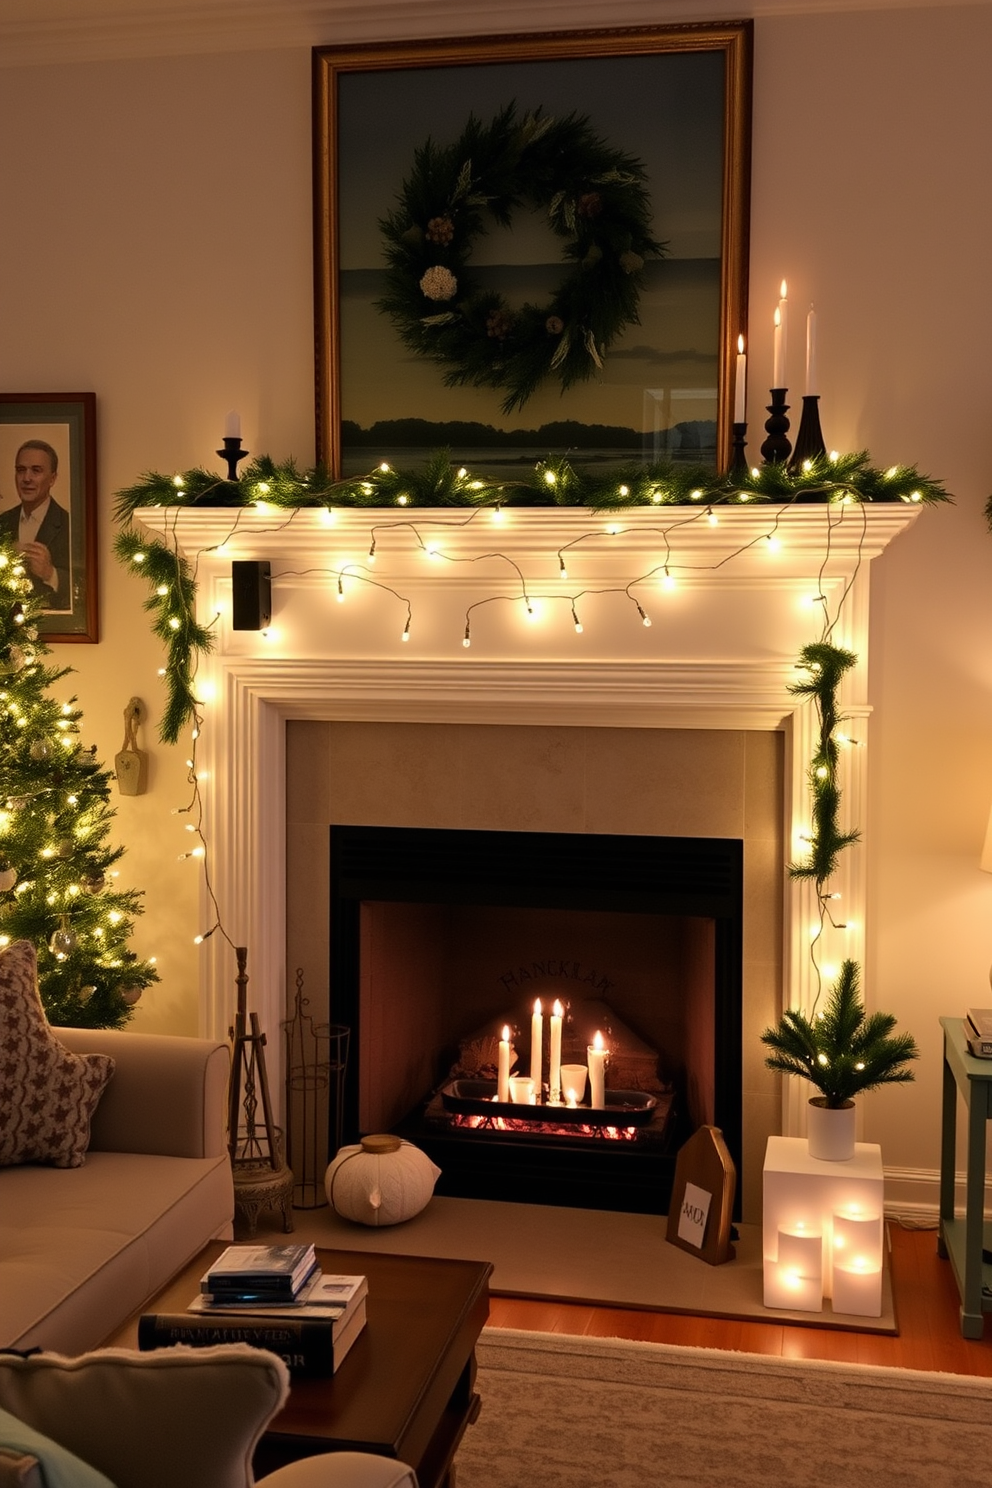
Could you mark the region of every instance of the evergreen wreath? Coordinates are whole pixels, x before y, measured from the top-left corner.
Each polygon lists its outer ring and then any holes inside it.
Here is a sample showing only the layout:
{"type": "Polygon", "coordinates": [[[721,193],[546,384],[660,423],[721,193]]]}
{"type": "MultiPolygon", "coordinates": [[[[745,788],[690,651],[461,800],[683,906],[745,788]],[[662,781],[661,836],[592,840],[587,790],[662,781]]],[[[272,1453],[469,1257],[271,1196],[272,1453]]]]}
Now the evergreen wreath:
{"type": "Polygon", "coordinates": [[[538,110],[519,116],[511,103],[486,125],[471,115],[459,140],[443,148],[430,139],[415,152],[413,170],[399,192],[399,207],[380,222],[389,266],[387,294],[376,307],[391,318],[408,348],[446,368],[445,385],[487,387],[505,391],[503,413],[521,408],[543,381],[554,376],[563,390],[601,370],[605,353],[625,326],[638,323],[638,298],[645,260],[666,250],[650,233],[651,206],[642,162],[613,148],[593,132],[586,117],[573,114],[559,120],[538,110]],[[524,206],[545,209],[550,230],[564,242],[563,258],[572,265],[547,303],[512,309],[497,291],[484,289],[469,269],[473,243],[486,229],[486,216],[508,228],[514,210],[524,206]]]}

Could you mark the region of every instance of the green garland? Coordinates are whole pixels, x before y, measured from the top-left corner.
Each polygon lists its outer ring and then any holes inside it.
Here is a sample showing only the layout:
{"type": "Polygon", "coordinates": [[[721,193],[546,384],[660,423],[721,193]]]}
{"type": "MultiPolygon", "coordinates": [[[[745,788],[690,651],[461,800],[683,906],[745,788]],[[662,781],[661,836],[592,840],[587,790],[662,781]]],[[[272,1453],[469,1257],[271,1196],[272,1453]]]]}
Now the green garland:
{"type": "Polygon", "coordinates": [[[399,207],[380,222],[388,265],[388,292],[376,307],[391,317],[406,347],[446,368],[445,383],[504,390],[503,413],[522,407],[542,382],[555,377],[563,390],[601,371],[605,353],[625,326],[638,323],[638,294],[645,260],[665,251],[650,234],[651,208],[642,162],[609,146],[575,113],[559,120],[537,111],[519,116],[511,103],[487,125],[471,116],[459,140],[444,148],[429,140],[415,151],[413,169],[399,191],[399,207]],[[504,227],[521,205],[544,209],[551,232],[564,242],[563,258],[573,265],[545,304],[512,309],[498,292],[485,289],[469,268],[474,241],[485,232],[487,215],[504,227]]]}
{"type": "Polygon", "coordinates": [[[859,831],[841,832],[839,826],[840,791],[837,782],[838,749],[836,730],[841,719],[838,712],[837,695],[842,678],[857,662],[856,654],[825,642],[815,642],[802,647],[797,665],[809,674],[807,678],[791,685],[788,690],[794,696],[814,699],[820,722],[819,741],[808,770],[808,779],[812,800],[812,833],[806,861],[790,865],[789,873],[794,880],[813,880],[819,897],[827,879],[835,872],[839,852],[860,839],[859,831]]]}
{"type": "Polygon", "coordinates": [[[793,472],[776,462],[756,467],[738,482],[717,476],[711,468],[662,462],[649,465],[635,462],[603,470],[574,466],[566,456],[546,459],[510,477],[476,474],[452,462],[449,450],[434,451],[419,468],[396,470],[385,461],[362,477],[335,478],[321,465],[301,472],[293,459],[278,464],[265,455],[246,468],[235,482],[199,467],[174,476],[151,472],[116,493],[115,517],[126,524],[140,507],[250,507],[261,501],[274,507],[410,508],[520,506],[577,507],[600,511],[672,505],[734,505],[758,500],[781,504],[805,501],[934,504],[952,500],[942,484],[912,466],[872,467],[867,451],[820,458],[793,472]]]}

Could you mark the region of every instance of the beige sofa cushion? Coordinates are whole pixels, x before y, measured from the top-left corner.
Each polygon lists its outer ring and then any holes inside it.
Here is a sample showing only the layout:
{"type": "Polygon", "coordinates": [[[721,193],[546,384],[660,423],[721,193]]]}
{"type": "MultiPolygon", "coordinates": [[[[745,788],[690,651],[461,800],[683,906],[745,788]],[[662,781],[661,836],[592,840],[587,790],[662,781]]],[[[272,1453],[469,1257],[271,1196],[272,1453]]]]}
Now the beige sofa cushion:
{"type": "Polygon", "coordinates": [[[90,1137],[91,1118],[114,1068],[114,1060],[105,1053],[76,1054],[63,1047],[48,1023],[38,990],[36,950],[28,941],[17,941],[0,951],[0,1166],[36,1162],[71,1169],[83,1164],[90,1137]]]}
{"type": "Polygon", "coordinates": [[[95,1347],[214,1236],[229,1236],[234,1199],[228,1155],[200,1159],[91,1151],[83,1168],[60,1172],[30,1165],[0,1171],[0,1346],[37,1347],[72,1352],[95,1347]]]}
{"type": "Polygon", "coordinates": [[[251,1488],[252,1457],[263,1430],[288,1396],[288,1370],[275,1355],[243,1345],[193,1349],[180,1346],[144,1354],[125,1350],[106,1350],[73,1359],[47,1353],[25,1357],[0,1355],[0,1406],[105,1474],[119,1488],[251,1488]]]}

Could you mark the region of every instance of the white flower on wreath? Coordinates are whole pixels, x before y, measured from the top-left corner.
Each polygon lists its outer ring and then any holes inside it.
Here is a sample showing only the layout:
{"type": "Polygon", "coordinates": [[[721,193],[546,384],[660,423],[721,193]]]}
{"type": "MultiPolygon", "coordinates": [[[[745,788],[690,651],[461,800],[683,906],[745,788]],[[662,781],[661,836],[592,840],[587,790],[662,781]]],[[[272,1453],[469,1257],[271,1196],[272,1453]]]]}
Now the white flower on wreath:
{"type": "Polygon", "coordinates": [[[419,281],[419,286],[425,297],[435,301],[445,301],[451,299],[457,291],[457,280],[448,268],[441,265],[434,265],[427,269],[419,281]]]}

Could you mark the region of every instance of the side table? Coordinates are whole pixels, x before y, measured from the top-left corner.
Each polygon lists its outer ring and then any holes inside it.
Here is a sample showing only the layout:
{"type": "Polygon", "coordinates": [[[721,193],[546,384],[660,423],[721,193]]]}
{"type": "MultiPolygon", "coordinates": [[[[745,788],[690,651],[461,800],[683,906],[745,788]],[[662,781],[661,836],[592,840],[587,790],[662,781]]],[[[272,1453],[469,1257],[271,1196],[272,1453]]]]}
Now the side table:
{"type": "Polygon", "coordinates": [[[992,1309],[992,1265],[983,1264],[983,1248],[992,1246],[992,1227],[984,1224],[984,1206],[986,1175],[986,1124],[992,1117],[992,1061],[975,1058],[968,1049],[963,1019],[942,1017],[939,1021],[944,1031],[943,1079],[938,1255],[950,1259],[961,1298],[960,1325],[962,1336],[978,1340],[984,1333],[984,1314],[992,1309]],[[965,1212],[963,1220],[955,1216],[956,1136],[957,1100],[959,1092],[967,1109],[967,1150],[965,1180],[965,1212]]]}

